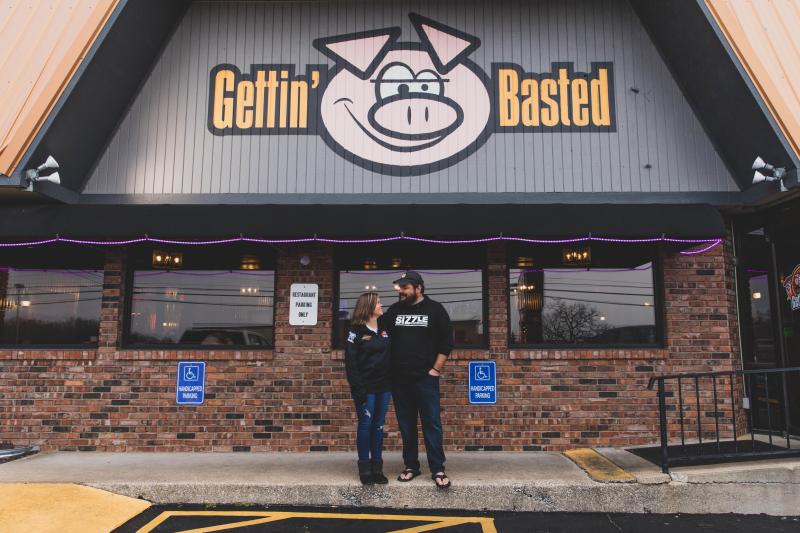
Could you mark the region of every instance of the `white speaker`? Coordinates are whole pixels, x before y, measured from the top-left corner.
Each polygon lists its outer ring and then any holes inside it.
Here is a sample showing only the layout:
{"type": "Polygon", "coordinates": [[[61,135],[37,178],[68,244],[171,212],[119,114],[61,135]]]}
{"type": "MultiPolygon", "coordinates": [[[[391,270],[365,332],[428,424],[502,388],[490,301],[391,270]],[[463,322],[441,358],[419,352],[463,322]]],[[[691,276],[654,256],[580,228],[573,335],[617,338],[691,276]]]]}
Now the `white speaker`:
{"type": "Polygon", "coordinates": [[[60,177],[58,172],[55,172],[47,176],[40,177],[37,181],[43,181],[50,182],[56,184],[60,184],[60,177]]]}
{"type": "Polygon", "coordinates": [[[757,170],[754,173],[753,179],[752,183],[755,184],[763,182],[768,181],[768,177],[763,174],[757,170]]]}
{"type": "Polygon", "coordinates": [[[48,169],[59,169],[59,164],[51,154],[44,163],[37,168],[38,171],[41,172],[48,169]]]}

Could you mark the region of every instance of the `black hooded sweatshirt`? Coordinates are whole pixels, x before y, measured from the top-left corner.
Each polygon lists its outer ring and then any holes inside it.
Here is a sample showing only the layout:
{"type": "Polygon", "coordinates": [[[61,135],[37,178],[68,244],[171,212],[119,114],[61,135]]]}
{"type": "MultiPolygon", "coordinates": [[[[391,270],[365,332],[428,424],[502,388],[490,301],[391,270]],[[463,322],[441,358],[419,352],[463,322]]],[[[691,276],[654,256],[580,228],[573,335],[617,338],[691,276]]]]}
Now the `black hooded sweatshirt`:
{"type": "Polygon", "coordinates": [[[381,318],[380,323],[389,333],[392,338],[392,367],[394,377],[400,380],[414,380],[425,375],[434,365],[438,354],[449,356],[453,346],[453,334],[451,322],[448,313],[441,304],[426,296],[415,305],[408,305],[402,302],[394,303],[381,318]]]}
{"type": "Polygon", "coordinates": [[[345,367],[352,394],[356,398],[363,398],[369,393],[376,393],[389,391],[391,387],[390,339],[386,330],[379,327],[377,333],[363,324],[349,328],[345,344],[345,367]]]}

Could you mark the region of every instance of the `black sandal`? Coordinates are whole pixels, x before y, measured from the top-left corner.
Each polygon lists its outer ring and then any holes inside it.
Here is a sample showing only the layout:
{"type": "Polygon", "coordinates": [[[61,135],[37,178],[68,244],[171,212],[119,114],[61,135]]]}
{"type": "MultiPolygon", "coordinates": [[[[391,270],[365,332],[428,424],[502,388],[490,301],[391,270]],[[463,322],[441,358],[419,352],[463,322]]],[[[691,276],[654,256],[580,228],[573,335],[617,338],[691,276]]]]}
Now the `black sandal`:
{"type": "Polygon", "coordinates": [[[405,468],[398,477],[397,480],[401,482],[408,482],[412,480],[417,476],[421,475],[421,471],[413,469],[405,468]],[[407,478],[402,477],[411,473],[411,477],[407,478]]]}
{"type": "Polygon", "coordinates": [[[447,489],[451,487],[451,483],[447,475],[444,472],[433,475],[432,477],[438,489],[447,489]],[[444,483],[440,484],[437,480],[442,480],[447,478],[447,482],[445,485],[444,483]]]}

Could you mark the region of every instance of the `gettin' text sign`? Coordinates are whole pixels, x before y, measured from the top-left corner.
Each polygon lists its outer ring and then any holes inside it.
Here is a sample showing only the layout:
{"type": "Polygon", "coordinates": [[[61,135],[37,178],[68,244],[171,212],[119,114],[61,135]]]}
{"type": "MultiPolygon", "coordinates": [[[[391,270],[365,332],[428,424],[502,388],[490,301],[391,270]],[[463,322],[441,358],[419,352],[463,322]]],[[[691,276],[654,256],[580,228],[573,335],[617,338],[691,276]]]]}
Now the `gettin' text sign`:
{"type": "Polygon", "coordinates": [[[229,63],[217,65],[210,72],[209,89],[208,130],[215,135],[319,134],[336,153],[372,171],[396,175],[414,175],[441,169],[460,161],[479,149],[493,133],[536,131],[615,131],[613,64],[609,62],[592,62],[590,72],[576,72],[571,62],[553,62],[549,72],[529,72],[515,63],[494,62],[490,75],[468,57],[482,45],[479,38],[413,13],[409,15],[420,42],[400,42],[401,28],[393,27],[316,39],[312,45],[333,61],[333,66],[308,64],[301,74],[294,64],[250,64],[248,73],[229,63]]]}

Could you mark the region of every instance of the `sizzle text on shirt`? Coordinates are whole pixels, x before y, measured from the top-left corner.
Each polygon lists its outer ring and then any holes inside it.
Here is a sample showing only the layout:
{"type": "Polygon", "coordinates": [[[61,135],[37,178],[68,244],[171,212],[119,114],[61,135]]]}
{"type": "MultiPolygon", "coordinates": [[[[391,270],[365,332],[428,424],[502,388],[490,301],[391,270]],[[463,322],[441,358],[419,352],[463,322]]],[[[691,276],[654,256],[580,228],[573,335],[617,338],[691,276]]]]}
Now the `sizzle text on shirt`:
{"type": "Polygon", "coordinates": [[[429,319],[428,315],[397,315],[395,322],[395,326],[407,326],[428,327],[429,323],[429,319]]]}

